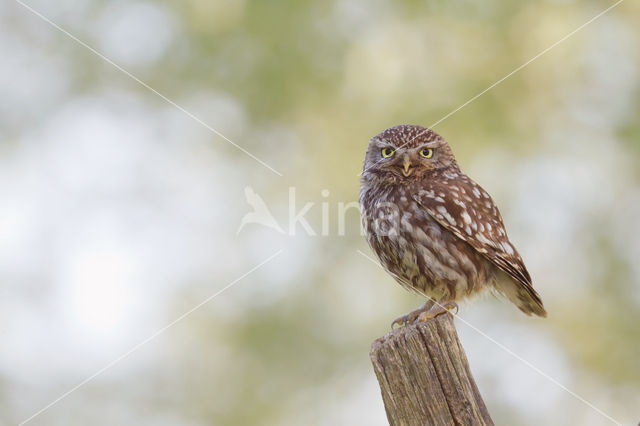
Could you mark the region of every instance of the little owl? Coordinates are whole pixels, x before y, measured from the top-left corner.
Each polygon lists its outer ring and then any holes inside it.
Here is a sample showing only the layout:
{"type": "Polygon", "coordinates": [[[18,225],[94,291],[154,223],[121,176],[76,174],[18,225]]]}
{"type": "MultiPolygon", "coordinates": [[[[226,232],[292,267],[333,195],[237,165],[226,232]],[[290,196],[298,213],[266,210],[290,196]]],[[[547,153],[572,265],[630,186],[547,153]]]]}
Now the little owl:
{"type": "Polygon", "coordinates": [[[421,308],[395,320],[392,325],[427,320],[458,306],[456,302],[489,289],[507,298],[527,315],[547,316],[541,298],[533,288],[531,278],[519,254],[509,240],[498,209],[487,192],[461,171],[447,142],[432,130],[412,125],[398,125],[384,131],[370,140],[365,157],[361,183],[360,202],[363,225],[368,242],[385,269],[403,286],[430,298],[421,308]]]}

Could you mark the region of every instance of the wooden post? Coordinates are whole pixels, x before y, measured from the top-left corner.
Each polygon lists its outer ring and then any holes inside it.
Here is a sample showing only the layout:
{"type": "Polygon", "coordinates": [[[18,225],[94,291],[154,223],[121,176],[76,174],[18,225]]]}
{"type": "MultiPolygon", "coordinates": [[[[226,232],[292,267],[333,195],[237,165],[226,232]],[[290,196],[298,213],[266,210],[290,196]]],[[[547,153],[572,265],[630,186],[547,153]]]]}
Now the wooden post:
{"type": "Polygon", "coordinates": [[[373,342],[370,355],[380,387],[389,423],[393,426],[398,425],[494,425],[471,374],[466,356],[457,335],[451,314],[443,314],[425,323],[400,327],[373,342]]]}

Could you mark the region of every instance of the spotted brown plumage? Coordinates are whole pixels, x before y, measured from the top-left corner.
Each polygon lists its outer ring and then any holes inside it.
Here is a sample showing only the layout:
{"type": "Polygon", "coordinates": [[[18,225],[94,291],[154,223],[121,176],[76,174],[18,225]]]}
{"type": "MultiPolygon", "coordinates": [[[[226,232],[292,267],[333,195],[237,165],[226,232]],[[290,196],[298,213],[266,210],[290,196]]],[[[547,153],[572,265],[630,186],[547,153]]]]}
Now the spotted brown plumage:
{"type": "MultiPolygon", "coordinates": [[[[460,170],[447,142],[432,130],[412,125],[401,125],[389,128],[371,139],[365,157],[360,198],[363,226],[367,240],[384,268],[404,287],[429,297],[441,306],[475,295],[485,289],[490,289],[506,297],[525,313],[546,316],[542,301],[532,286],[531,278],[517,250],[509,240],[499,211],[489,194],[460,170]]],[[[415,311],[409,319],[434,308],[427,305],[424,309],[415,311]]]]}

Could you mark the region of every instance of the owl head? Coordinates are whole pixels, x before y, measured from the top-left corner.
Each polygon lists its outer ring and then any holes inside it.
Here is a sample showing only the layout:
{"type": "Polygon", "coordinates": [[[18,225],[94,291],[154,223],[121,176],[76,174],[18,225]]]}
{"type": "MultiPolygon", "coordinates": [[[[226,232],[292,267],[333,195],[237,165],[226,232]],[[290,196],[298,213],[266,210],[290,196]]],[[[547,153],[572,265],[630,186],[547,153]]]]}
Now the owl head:
{"type": "Polygon", "coordinates": [[[440,135],[429,129],[415,125],[399,125],[388,128],[372,138],[369,143],[365,157],[363,172],[363,180],[383,180],[387,182],[410,182],[419,181],[435,171],[451,168],[458,169],[456,160],[448,144],[440,135]]]}

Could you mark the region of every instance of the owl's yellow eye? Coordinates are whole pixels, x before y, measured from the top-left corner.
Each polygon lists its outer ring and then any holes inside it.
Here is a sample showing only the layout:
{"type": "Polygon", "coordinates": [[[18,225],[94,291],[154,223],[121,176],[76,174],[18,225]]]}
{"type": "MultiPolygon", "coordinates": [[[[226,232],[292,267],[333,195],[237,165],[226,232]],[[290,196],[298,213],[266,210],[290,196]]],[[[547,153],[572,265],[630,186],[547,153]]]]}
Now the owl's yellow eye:
{"type": "Polygon", "coordinates": [[[433,155],[433,149],[428,148],[424,148],[420,151],[420,155],[425,158],[431,158],[433,155]]]}
{"type": "Polygon", "coordinates": [[[386,147],[381,150],[381,154],[383,158],[388,158],[394,155],[395,151],[391,148],[390,147],[386,147]]]}

